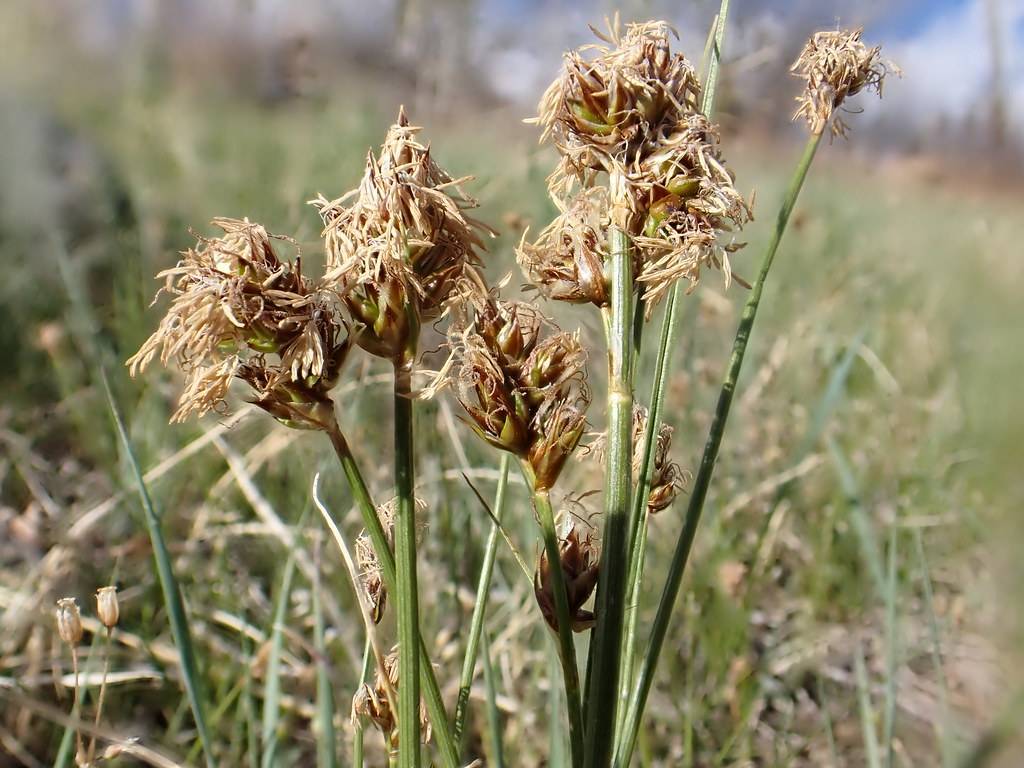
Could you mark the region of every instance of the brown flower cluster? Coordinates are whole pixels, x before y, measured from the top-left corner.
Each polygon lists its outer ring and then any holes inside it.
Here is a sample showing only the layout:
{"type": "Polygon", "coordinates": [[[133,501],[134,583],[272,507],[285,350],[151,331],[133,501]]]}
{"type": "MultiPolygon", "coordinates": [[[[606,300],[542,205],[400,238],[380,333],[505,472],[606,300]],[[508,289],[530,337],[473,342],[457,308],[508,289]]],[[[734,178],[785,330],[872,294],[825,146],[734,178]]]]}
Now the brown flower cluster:
{"type": "Polygon", "coordinates": [[[617,22],[609,24],[608,35],[592,30],[607,45],[591,45],[565,54],[562,74],[548,88],[540,101],[538,122],[543,128],[542,141],[552,140],[563,158],[550,181],[553,192],[567,193],[575,179],[588,186],[587,181],[594,171],[614,172],[621,167],[628,167],[657,148],[664,137],[672,133],[680,119],[696,109],[700,89],[693,66],[685,57],[670,51],[670,38],[676,34],[666,22],[632,23],[622,34],[617,22]],[[583,57],[586,52],[597,52],[591,59],[583,57]]]}
{"type": "Polygon", "coordinates": [[[262,226],[243,220],[220,218],[212,222],[225,233],[217,238],[200,238],[198,247],[185,251],[177,265],[158,274],[167,281],[162,290],[175,296],[157,330],[128,362],[132,376],[144,370],[158,356],[163,365],[174,359],[186,375],[185,387],[171,421],[178,421],[222,407],[229,385],[235,376],[247,382],[255,393],[254,402],[290,426],[318,428],[322,417],[320,409],[331,404],[327,393],[334,384],[348,348],[347,340],[340,337],[341,326],[318,282],[303,277],[300,258],[285,263],[276,254],[272,240],[287,240],[269,234],[262,226]]]}
{"type": "MultiPolygon", "coordinates": [[[[848,97],[868,88],[881,95],[884,79],[891,70],[898,75],[898,69],[879,60],[880,47],[870,48],[861,41],[863,28],[852,30],[821,31],[812,36],[791,68],[791,72],[807,82],[805,90],[797,99],[799,105],[793,119],[805,119],[813,133],[822,133],[836,110],[840,108],[848,97]]],[[[845,136],[848,128],[838,116],[831,123],[832,136],[845,136]]]]}
{"type": "Polygon", "coordinates": [[[562,213],[530,244],[523,241],[518,250],[519,262],[528,278],[549,298],[605,306],[608,301],[605,262],[608,231],[613,225],[631,236],[634,283],[646,302],[648,314],[679,278],[697,283],[703,265],[723,268],[728,283],[731,271],[727,254],[740,247],[724,237],[750,220],[751,213],[721,155],[717,128],[698,111],[699,88],[691,63],[668,47],[671,31],[664,21],[629,25],[622,35],[614,25],[608,36],[598,35],[610,46],[593,46],[567,54],[563,72],[542,98],[537,120],[544,128],[542,140],[553,140],[562,160],[548,181],[551,194],[562,213]],[[598,51],[590,60],[582,58],[587,49],[598,51]]]}
{"type": "Polygon", "coordinates": [[[585,380],[585,353],[576,335],[563,332],[543,333],[546,322],[529,304],[486,298],[478,300],[475,320],[467,329],[452,334],[450,341],[461,364],[457,374],[460,401],[468,415],[470,426],[487,442],[527,460],[534,474],[536,490],[546,490],[553,486],[567,459],[576,448],[586,427],[585,415],[590,399],[585,380]]]}
{"type": "Polygon", "coordinates": [[[315,203],[324,222],[327,253],[327,278],[335,287],[355,321],[354,332],[357,343],[372,354],[395,360],[410,359],[415,353],[421,323],[438,317],[457,286],[482,286],[476,249],[485,247],[480,235],[491,230],[465,214],[477,204],[459,185],[467,179],[453,179],[433,161],[429,148],[415,140],[420,129],[410,126],[403,109],[387,135],[378,156],[369,155],[359,188],[332,202],[321,197],[315,203]]]}
{"type": "MultiPolygon", "coordinates": [[[[399,673],[399,663],[397,650],[393,650],[383,659],[383,669],[378,666],[373,685],[363,683],[353,698],[352,707],[352,718],[366,717],[381,731],[392,750],[398,746],[397,713],[396,706],[398,689],[400,684],[399,673]]],[[[429,742],[431,735],[431,726],[425,710],[421,706],[421,731],[423,743],[429,742]]]]}
{"type": "MultiPolygon", "coordinates": [[[[558,539],[561,565],[573,631],[582,632],[593,626],[594,616],[592,612],[583,608],[596,586],[599,573],[599,550],[593,542],[589,533],[581,539],[576,527],[570,524],[566,533],[558,539]]],[[[542,550],[534,578],[535,597],[545,619],[551,628],[558,631],[558,624],[553,584],[546,550],[542,550]]]]}
{"type": "MultiPolygon", "coordinates": [[[[654,514],[669,507],[683,487],[685,476],[678,464],[671,460],[671,449],[673,428],[663,423],[659,427],[655,436],[655,450],[651,472],[651,485],[647,503],[647,512],[654,514]]],[[[648,409],[634,404],[632,427],[632,438],[633,454],[631,462],[634,484],[638,486],[644,454],[644,438],[649,418],[648,409]]],[[[586,446],[587,453],[592,454],[599,463],[604,464],[607,433],[600,433],[594,441],[586,446]]]]}

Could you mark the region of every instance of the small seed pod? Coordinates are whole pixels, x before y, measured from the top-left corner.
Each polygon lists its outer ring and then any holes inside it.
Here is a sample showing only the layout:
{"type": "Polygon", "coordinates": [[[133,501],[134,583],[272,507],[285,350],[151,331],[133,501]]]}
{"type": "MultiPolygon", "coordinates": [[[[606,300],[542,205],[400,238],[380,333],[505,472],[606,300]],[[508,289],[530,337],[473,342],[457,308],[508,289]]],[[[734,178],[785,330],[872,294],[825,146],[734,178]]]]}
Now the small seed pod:
{"type": "Polygon", "coordinates": [[[83,636],[83,629],[81,621],[80,611],[74,598],[62,598],[57,601],[56,617],[58,633],[62,641],[68,645],[73,647],[79,644],[83,636]]]}
{"type": "Polygon", "coordinates": [[[96,594],[97,614],[103,624],[107,629],[111,629],[116,626],[119,620],[119,603],[117,595],[117,588],[114,586],[107,586],[99,589],[96,594]]]}
{"type": "MultiPolygon", "coordinates": [[[[583,632],[594,624],[594,614],[582,608],[596,588],[599,571],[599,553],[589,534],[581,540],[575,526],[571,526],[559,542],[560,556],[572,627],[575,632],[583,632]]],[[[545,619],[551,628],[557,631],[558,626],[554,592],[546,550],[541,552],[534,578],[535,596],[545,619]]]]}

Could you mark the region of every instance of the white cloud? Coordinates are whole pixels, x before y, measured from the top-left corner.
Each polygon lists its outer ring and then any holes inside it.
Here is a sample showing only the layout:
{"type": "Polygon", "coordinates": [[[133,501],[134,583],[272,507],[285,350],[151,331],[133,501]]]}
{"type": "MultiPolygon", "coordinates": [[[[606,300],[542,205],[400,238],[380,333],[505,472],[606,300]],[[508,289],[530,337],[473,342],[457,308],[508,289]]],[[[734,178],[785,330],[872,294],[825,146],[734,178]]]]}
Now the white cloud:
{"type": "MultiPolygon", "coordinates": [[[[961,120],[971,112],[989,107],[993,85],[990,28],[987,6],[990,0],[970,0],[966,4],[938,15],[918,33],[909,38],[885,45],[883,53],[897,63],[904,71],[904,81],[888,83],[885,109],[925,117],[941,114],[961,120]]],[[[1018,126],[1024,120],[1024,55],[1019,44],[1024,17],[1024,0],[997,0],[1001,41],[1004,60],[1004,85],[1011,117],[1018,126]]]]}

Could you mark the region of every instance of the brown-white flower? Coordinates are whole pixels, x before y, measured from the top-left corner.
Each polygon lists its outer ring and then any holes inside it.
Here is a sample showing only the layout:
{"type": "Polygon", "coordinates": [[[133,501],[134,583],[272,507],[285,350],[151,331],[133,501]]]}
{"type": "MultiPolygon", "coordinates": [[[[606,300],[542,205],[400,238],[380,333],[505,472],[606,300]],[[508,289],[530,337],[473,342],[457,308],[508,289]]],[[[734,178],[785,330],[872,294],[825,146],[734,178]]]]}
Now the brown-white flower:
{"type": "Polygon", "coordinates": [[[590,45],[565,54],[562,72],[542,96],[535,121],[543,127],[542,141],[551,141],[562,155],[562,161],[548,182],[554,196],[565,196],[576,180],[585,184],[592,172],[601,170],[611,173],[616,168],[630,165],[650,153],[682,117],[696,108],[700,88],[693,65],[683,55],[671,52],[670,41],[676,34],[665,21],[628,24],[623,33],[616,18],[608,27],[607,35],[593,30],[603,44],[590,45]]]}
{"type": "Polygon", "coordinates": [[[378,156],[369,154],[360,187],[332,202],[322,197],[314,202],[323,220],[327,255],[327,280],[334,286],[355,322],[355,341],[372,354],[397,360],[413,357],[421,323],[439,317],[457,286],[476,285],[482,290],[477,250],[485,248],[481,235],[491,230],[465,213],[477,203],[461,189],[466,179],[454,179],[433,160],[429,147],[416,140],[420,129],[410,125],[403,109],[389,130],[378,156]]]}
{"type": "MultiPolygon", "coordinates": [[[[879,59],[880,47],[869,47],[861,41],[863,28],[853,30],[820,31],[812,36],[791,68],[791,72],[805,81],[805,91],[796,99],[799,105],[793,119],[805,119],[813,133],[822,133],[834,114],[848,98],[867,88],[881,95],[884,79],[890,71],[899,74],[898,68],[879,59]]],[[[844,136],[847,130],[845,123],[837,115],[831,124],[832,135],[844,136]]]]}
{"type": "Polygon", "coordinates": [[[221,408],[233,378],[244,379],[254,391],[254,402],[292,426],[314,427],[319,423],[313,412],[330,402],[327,393],[333,386],[348,349],[330,294],[302,274],[300,257],[289,263],[279,259],[272,241],[291,241],[269,234],[263,227],[247,220],[221,219],[212,222],[225,233],[217,238],[200,238],[197,247],[185,251],[176,266],[157,275],[166,281],[162,290],[175,296],[157,330],[127,362],[133,376],[145,370],[156,357],[165,365],[174,360],[185,375],[184,387],[173,422],[221,408]]]}

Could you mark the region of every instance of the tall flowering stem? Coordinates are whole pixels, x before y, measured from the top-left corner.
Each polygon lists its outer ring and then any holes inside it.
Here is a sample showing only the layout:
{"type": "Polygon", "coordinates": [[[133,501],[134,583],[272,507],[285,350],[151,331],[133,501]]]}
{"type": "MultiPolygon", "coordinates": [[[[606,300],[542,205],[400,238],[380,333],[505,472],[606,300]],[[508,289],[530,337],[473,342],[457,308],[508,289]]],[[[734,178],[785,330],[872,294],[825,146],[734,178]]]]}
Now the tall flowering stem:
{"type": "Polygon", "coordinates": [[[639,675],[618,743],[614,765],[623,768],[629,765],[642,716],[710,484],[751,332],[756,318],[765,282],[822,137],[831,119],[833,135],[845,135],[846,129],[834,114],[848,96],[867,88],[880,92],[887,67],[878,61],[879,49],[866,47],[860,40],[860,30],[816,33],[791,69],[807,83],[796,116],[807,120],[811,133],[788,186],[755,282],[743,310],[701,461],[688,504],[683,528],[676,545],[639,675]]]}
{"type": "MultiPolygon", "coordinates": [[[[582,713],[580,683],[573,638],[573,625],[563,567],[549,567],[546,571],[550,574],[551,588],[553,592],[559,651],[568,710],[571,759],[574,768],[581,766],[585,755],[584,736],[584,725],[582,713]]],[[[537,488],[528,465],[524,469],[528,483],[533,489],[533,503],[541,529],[547,563],[563,563],[551,504],[549,490],[537,488]]]]}
{"type": "MultiPolygon", "coordinates": [[[[643,577],[643,567],[647,536],[646,504],[651,492],[652,478],[658,446],[658,436],[669,374],[671,370],[682,284],[677,282],[672,288],[665,309],[651,391],[649,416],[645,423],[641,445],[641,460],[637,477],[638,491],[634,498],[630,517],[628,538],[629,582],[627,589],[627,609],[621,677],[619,689],[620,708],[616,727],[620,732],[626,715],[634,665],[639,596],[643,577]]],[[[703,87],[701,110],[705,117],[711,117],[716,92],[730,0],[722,0],[720,10],[714,22],[706,52],[707,69],[703,87]]]]}
{"type": "Polygon", "coordinates": [[[420,643],[416,543],[414,446],[411,377],[411,364],[397,362],[394,371],[394,447],[395,487],[397,499],[395,526],[395,546],[398,625],[399,668],[402,681],[399,691],[399,756],[401,768],[413,768],[420,765],[419,751],[420,728],[419,721],[420,699],[418,648],[420,643]]]}
{"type": "MultiPolygon", "coordinates": [[[[396,559],[389,542],[388,535],[384,528],[363,477],[346,438],[335,420],[330,423],[325,431],[340,462],[351,492],[377,556],[386,588],[389,592],[398,594],[398,585],[396,559]]],[[[441,752],[442,764],[449,768],[454,768],[459,765],[459,759],[437,680],[424,643],[420,638],[418,656],[419,675],[427,710],[433,729],[433,736],[441,752]]]]}
{"type": "Polygon", "coordinates": [[[632,422],[633,400],[632,361],[632,283],[629,235],[616,225],[609,230],[608,272],[610,279],[610,304],[603,310],[606,316],[608,358],[606,475],[601,577],[598,584],[595,614],[597,621],[592,638],[593,648],[588,662],[587,731],[585,766],[606,765],[614,733],[627,572],[627,540],[632,474],[632,422]]]}

